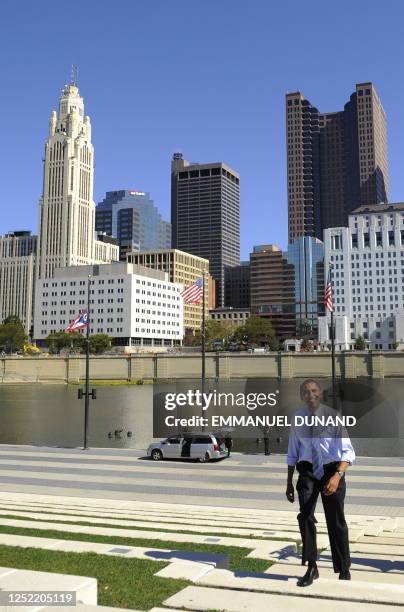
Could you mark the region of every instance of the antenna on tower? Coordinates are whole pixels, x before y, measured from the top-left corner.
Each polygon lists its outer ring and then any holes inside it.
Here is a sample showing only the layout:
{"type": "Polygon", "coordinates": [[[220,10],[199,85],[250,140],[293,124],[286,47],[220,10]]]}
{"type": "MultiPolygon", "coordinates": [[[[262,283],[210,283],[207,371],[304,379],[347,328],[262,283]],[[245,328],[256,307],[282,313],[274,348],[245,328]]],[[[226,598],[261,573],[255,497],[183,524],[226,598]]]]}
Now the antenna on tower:
{"type": "Polygon", "coordinates": [[[70,83],[72,85],[77,86],[78,80],[78,68],[77,66],[72,64],[71,68],[70,83]]]}

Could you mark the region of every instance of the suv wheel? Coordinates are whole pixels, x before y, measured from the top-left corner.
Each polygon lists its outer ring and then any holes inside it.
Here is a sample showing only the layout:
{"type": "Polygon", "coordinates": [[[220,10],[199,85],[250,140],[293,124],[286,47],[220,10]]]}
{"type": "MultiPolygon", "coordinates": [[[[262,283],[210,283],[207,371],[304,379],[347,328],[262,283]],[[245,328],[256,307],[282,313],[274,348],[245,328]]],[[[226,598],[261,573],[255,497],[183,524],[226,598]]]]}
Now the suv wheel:
{"type": "Polygon", "coordinates": [[[202,457],[198,460],[202,463],[209,462],[210,458],[210,456],[208,452],[206,452],[204,456],[205,457],[202,457]]]}
{"type": "Polygon", "coordinates": [[[153,449],[152,453],[151,451],[151,456],[152,460],[157,461],[161,460],[163,457],[162,452],[158,449],[153,449]]]}

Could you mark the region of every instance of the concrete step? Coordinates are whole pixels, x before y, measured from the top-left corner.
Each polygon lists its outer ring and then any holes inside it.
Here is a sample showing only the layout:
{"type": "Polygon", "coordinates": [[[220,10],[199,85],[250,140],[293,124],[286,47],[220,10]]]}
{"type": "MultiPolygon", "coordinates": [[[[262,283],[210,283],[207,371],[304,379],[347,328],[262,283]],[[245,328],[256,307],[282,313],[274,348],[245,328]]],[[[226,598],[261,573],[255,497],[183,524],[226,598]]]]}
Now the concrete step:
{"type": "MultiPolygon", "coordinates": [[[[52,521],[86,522],[95,524],[107,524],[113,526],[132,526],[136,528],[143,528],[164,529],[168,528],[179,531],[191,531],[197,533],[223,533],[231,535],[280,538],[293,541],[300,540],[300,532],[296,520],[291,524],[277,525],[261,523],[260,525],[254,524],[237,523],[237,526],[229,524],[229,520],[225,518],[220,521],[203,521],[195,517],[187,519],[167,519],[161,516],[155,518],[147,517],[140,513],[141,520],[117,518],[111,518],[109,514],[103,518],[98,512],[96,517],[89,517],[83,516],[77,512],[70,511],[66,512],[61,510],[51,513],[35,510],[23,511],[11,509],[0,509],[0,522],[2,515],[12,514],[19,517],[23,520],[28,519],[34,519],[52,521]]],[[[366,527],[358,528],[352,527],[349,531],[350,541],[356,541],[370,530],[366,527]]],[[[327,535],[326,525],[320,524],[317,530],[320,535],[327,535]]],[[[381,531],[381,527],[373,528],[369,531],[373,534],[381,531]]]]}
{"type": "Polygon", "coordinates": [[[188,580],[192,582],[195,582],[213,569],[213,565],[209,565],[205,563],[201,563],[188,561],[182,561],[176,560],[169,564],[164,568],[155,574],[156,576],[166,578],[188,580]]]}
{"type": "MultiPolygon", "coordinates": [[[[356,542],[353,543],[350,543],[350,548],[351,554],[359,553],[363,553],[371,555],[387,555],[403,557],[404,562],[404,546],[388,544],[389,545],[381,544],[371,544],[356,542]]],[[[330,549],[327,549],[323,552],[327,553],[330,552],[330,549]]]]}
{"type": "MultiPolygon", "coordinates": [[[[90,605],[79,605],[72,609],[79,611],[80,612],[141,612],[136,610],[124,608],[110,607],[106,606],[90,605]]],[[[62,610],[66,610],[66,607],[50,607],[48,606],[40,609],[44,612],[46,611],[49,612],[57,612],[55,611],[61,612],[62,610]]]]}
{"type": "Polygon", "coordinates": [[[209,568],[216,567],[228,567],[228,557],[224,555],[212,553],[185,551],[179,551],[171,549],[154,549],[151,547],[137,547],[108,544],[55,539],[7,534],[0,534],[0,544],[10,546],[37,548],[48,550],[56,550],[62,552],[73,552],[77,553],[92,552],[99,554],[158,561],[192,563],[203,564],[209,568]]]}
{"type": "Polygon", "coordinates": [[[163,602],[164,606],[175,609],[199,611],[218,610],[228,612],[289,612],[296,610],[300,612],[324,612],[325,608],[329,612],[397,612],[397,606],[389,605],[381,605],[377,603],[370,603],[318,599],[311,597],[305,588],[301,590],[306,591],[305,596],[287,596],[274,594],[234,591],[236,590],[189,586],[163,602]]]}
{"type": "Polygon", "coordinates": [[[402,547],[404,551],[404,538],[400,538],[394,535],[395,534],[390,534],[390,537],[386,537],[385,535],[379,535],[375,537],[373,536],[361,536],[354,541],[359,544],[363,543],[368,544],[385,545],[389,546],[393,545],[402,547]]]}
{"type": "MultiPolygon", "coordinates": [[[[104,535],[113,537],[130,538],[140,538],[150,540],[161,540],[175,542],[197,543],[208,544],[217,544],[242,548],[256,548],[258,542],[260,550],[270,552],[275,549],[277,550],[294,544],[290,541],[264,540],[257,540],[231,537],[229,536],[215,536],[192,534],[182,534],[173,532],[155,531],[149,531],[130,529],[123,530],[119,528],[71,525],[61,523],[39,522],[27,520],[11,519],[3,519],[0,520],[0,524],[8,526],[31,528],[39,531],[46,530],[62,531],[72,533],[85,533],[91,535],[104,535]]],[[[267,558],[266,554],[263,558],[267,558]]]]}
{"type": "MultiPolygon", "coordinates": [[[[169,525],[169,528],[178,531],[188,531],[211,534],[216,532],[231,535],[263,537],[270,535],[272,537],[287,539],[294,541],[300,539],[300,534],[297,528],[294,532],[273,530],[269,532],[265,529],[245,528],[236,528],[223,525],[208,526],[196,524],[196,521],[185,524],[182,522],[176,522],[168,523],[165,521],[145,521],[141,521],[120,519],[87,517],[78,515],[67,514],[61,513],[53,514],[41,512],[29,512],[11,511],[0,510],[0,523],[1,521],[1,516],[12,514],[19,517],[23,520],[28,519],[35,519],[43,521],[52,521],[85,522],[95,524],[108,524],[112,527],[117,526],[140,528],[166,529],[169,525]]],[[[363,534],[363,530],[358,532],[358,536],[363,534]]]]}
{"type": "MultiPolygon", "coordinates": [[[[361,570],[381,572],[396,573],[404,574],[404,559],[400,556],[393,556],[388,554],[382,555],[377,555],[362,553],[351,554],[351,568],[361,570]]],[[[282,556],[278,561],[282,563],[301,566],[301,555],[292,552],[282,556]]],[[[320,567],[332,567],[332,557],[330,551],[322,551],[318,558],[317,563],[320,567]]]]}
{"type": "MultiPolygon", "coordinates": [[[[350,568],[351,574],[353,582],[362,581],[381,584],[395,584],[404,585],[404,573],[397,573],[383,572],[379,571],[376,576],[374,571],[350,568]]],[[[287,578],[292,581],[295,581],[305,573],[308,567],[306,567],[278,562],[274,564],[269,568],[264,573],[271,577],[281,576],[287,578]]],[[[338,574],[336,574],[331,566],[325,567],[319,564],[319,568],[320,578],[333,580],[338,579],[338,574]]]]}
{"type": "MultiPolygon", "coordinates": [[[[97,580],[94,578],[46,572],[0,567],[0,591],[74,591],[76,594],[76,602],[82,604],[97,605],[97,580]]],[[[32,608],[45,607],[40,604],[28,607],[32,608]]]]}
{"type": "MultiPolygon", "coordinates": [[[[404,606],[404,583],[398,584],[379,584],[362,581],[351,581],[342,583],[336,578],[332,579],[322,578],[313,583],[310,587],[310,596],[337,600],[375,603],[404,606]]],[[[300,596],[309,592],[297,586],[295,580],[289,580],[282,576],[275,578],[269,574],[254,575],[240,572],[235,573],[228,570],[214,569],[197,580],[197,584],[203,586],[261,592],[265,592],[282,595],[293,595],[300,596]]]]}

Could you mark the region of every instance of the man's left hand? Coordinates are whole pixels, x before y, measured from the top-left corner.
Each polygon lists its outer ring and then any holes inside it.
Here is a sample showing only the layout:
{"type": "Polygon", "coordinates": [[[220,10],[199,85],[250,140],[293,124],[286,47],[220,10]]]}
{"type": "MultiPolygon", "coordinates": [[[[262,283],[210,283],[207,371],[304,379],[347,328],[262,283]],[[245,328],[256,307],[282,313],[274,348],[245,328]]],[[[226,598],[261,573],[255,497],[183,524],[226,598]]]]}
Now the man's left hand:
{"type": "Polygon", "coordinates": [[[325,485],[323,489],[323,493],[326,497],[335,493],[338,487],[340,481],[340,477],[338,473],[336,473],[331,477],[325,485]]]}

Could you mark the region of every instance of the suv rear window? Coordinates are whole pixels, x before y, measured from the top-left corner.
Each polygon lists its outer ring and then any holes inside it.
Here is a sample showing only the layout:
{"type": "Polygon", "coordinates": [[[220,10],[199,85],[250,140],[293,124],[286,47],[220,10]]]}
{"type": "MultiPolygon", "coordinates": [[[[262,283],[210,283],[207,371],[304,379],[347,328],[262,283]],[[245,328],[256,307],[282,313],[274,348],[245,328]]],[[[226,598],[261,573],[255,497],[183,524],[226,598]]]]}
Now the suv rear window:
{"type": "Polygon", "coordinates": [[[193,441],[194,444],[210,444],[212,441],[210,437],[204,436],[206,437],[196,437],[193,441]]]}

